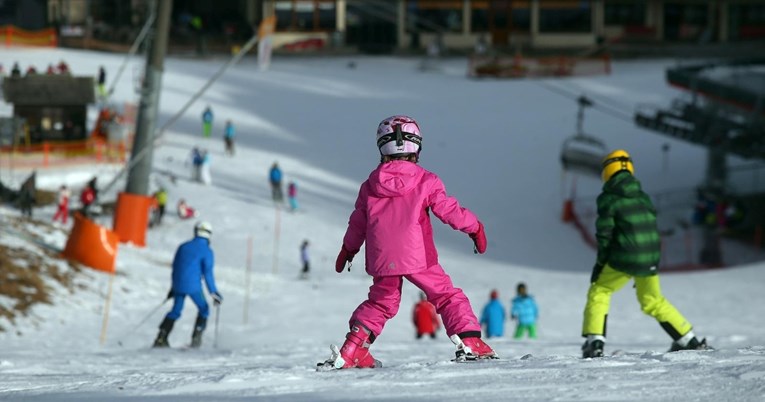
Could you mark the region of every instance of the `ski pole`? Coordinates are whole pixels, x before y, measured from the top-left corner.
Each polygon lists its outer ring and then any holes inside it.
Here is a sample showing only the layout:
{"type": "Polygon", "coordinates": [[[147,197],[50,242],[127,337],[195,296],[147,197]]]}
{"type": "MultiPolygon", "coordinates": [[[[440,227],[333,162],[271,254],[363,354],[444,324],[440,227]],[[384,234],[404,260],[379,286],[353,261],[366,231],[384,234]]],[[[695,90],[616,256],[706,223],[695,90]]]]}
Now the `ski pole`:
{"type": "Polygon", "coordinates": [[[218,338],[219,320],[220,314],[219,312],[220,308],[220,304],[215,305],[215,323],[214,342],[213,347],[217,349],[218,342],[218,338]]]}
{"type": "Polygon", "coordinates": [[[160,304],[154,308],[136,325],[128,332],[119,338],[118,345],[122,346],[122,339],[123,339],[134,332],[152,316],[161,308],[165,305],[168,300],[170,300],[170,297],[163,299],[162,304],[160,304]]]}

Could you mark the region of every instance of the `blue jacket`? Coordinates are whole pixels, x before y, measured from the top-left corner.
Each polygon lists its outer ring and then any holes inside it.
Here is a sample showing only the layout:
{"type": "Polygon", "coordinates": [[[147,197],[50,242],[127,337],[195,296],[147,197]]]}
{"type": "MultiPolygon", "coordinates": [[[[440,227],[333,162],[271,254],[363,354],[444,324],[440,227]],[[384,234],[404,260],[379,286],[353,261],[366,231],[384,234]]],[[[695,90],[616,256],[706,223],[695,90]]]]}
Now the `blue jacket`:
{"type": "Polygon", "coordinates": [[[213,272],[214,260],[213,252],[209,245],[209,240],[201,237],[194,237],[193,239],[180,245],[176,252],[173,262],[172,279],[172,289],[174,294],[187,294],[202,293],[201,281],[203,276],[209,293],[217,293],[213,272]]]}
{"type": "Polygon", "coordinates": [[[495,299],[489,302],[484,308],[481,317],[480,322],[482,325],[486,325],[486,334],[488,337],[503,336],[504,331],[505,311],[503,306],[499,300],[495,299]]]}
{"type": "Polygon", "coordinates": [[[235,135],[235,128],[233,124],[228,124],[225,126],[224,133],[224,137],[227,138],[232,139],[235,135]]]}
{"type": "Polygon", "coordinates": [[[271,183],[280,183],[282,179],[282,173],[280,169],[276,167],[272,167],[270,171],[269,178],[271,183]]]}
{"type": "Polygon", "coordinates": [[[537,306],[532,296],[528,295],[524,297],[520,296],[516,296],[512,301],[511,316],[517,318],[519,323],[523,325],[534,324],[538,316],[538,311],[537,306]]]}
{"type": "Polygon", "coordinates": [[[212,122],[213,120],[213,115],[212,111],[208,108],[203,112],[202,117],[204,122],[212,122]]]}

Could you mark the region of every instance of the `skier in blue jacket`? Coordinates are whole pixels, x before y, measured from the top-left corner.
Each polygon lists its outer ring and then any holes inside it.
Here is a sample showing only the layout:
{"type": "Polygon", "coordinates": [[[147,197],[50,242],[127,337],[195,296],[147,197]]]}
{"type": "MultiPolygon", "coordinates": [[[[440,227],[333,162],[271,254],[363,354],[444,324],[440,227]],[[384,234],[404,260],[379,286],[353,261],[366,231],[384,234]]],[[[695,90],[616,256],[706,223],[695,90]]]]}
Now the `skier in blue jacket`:
{"type": "Polygon", "coordinates": [[[204,295],[201,283],[203,278],[215,305],[220,305],[223,299],[216,287],[213,273],[214,255],[209,243],[212,232],[212,226],[207,222],[198,222],[194,228],[194,238],[180,245],[176,252],[172,267],[172,287],[167,297],[174,300],[173,308],[166,316],[159,327],[160,331],[154,343],[154,347],[169,347],[168,336],[171,331],[176,320],[180,318],[186,296],[190,297],[199,310],[192,336],[191,347],[199,347],[209,314],[209,307],[204,295]]]}
{"type": "Polygon", "coordinates": [[[504,332],[505,311],[503,306],[499,300],[497,290],[493,290],[490,294],[490,301],[485,306],[482,313],[480,321],[481,325],[484,326],[486,335],[487,338],[503,336],[504,332]]]}
{"type": "Polygon", "coordinates": [[[528,333],[528,337],[533,339],[536,338],[536,321],[538,317],[538,311],[537,306],[532,296],[527,294],[526,286],[523,282],[517,284],[517,296],[512,300],[511,317],[513,320],[517,320],[517,324],[514,339],[520,339],[525,331],[528,333]]]}

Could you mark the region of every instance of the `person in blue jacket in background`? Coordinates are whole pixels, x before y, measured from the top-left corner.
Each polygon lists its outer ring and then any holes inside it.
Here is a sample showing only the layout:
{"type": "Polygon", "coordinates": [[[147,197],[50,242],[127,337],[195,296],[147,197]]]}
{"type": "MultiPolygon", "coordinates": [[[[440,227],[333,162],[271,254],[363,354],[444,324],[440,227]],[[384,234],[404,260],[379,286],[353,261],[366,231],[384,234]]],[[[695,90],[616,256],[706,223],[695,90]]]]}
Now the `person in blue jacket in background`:
{"type": "Polygon", "coordinates": [[[538,317],[538,309],[533,297],[527,294],[526,286],[523,282],[517,284],[517,296],[512,300],[511,317],[513,320],[517,320],[517,324],[514,336],[515,339],[519,339],[523,336],[524,332],[528,332],[528,338],[536,339],[536,321],[538,317]]]}
{"type": "Polygon", "coordinates": [[[504,308],[499,300],[497,290],[492,290],[490,294],[490,300],[484,307],[480,320],[481,325],[484,327],[485,333],[487,338],[503,336],[504,332],[505,311],[504,308]]]}
{"type": "Polygon", "coordinates": [[[223,299],[216,287],[213,273],[214,261],[214,255],[210,245],[210,238],[212,234],[212,225],[207,222],[198,222],[194,228],[194,238],[180,245],[177,250],[172,264],[172,287],[167,297],[174,300],[173,308],[165,317],[159,327],[159,333],[154,343],[154,347],[169,347],[168,337],[176,320],[180,318],[186,296],[190,297],[198,309],[198,313],[192,336],[191,347],[199,347],[209,314],[209,307],[204,295],[201,283],[203,278],[215,305],[220,305],[223,299]]]}

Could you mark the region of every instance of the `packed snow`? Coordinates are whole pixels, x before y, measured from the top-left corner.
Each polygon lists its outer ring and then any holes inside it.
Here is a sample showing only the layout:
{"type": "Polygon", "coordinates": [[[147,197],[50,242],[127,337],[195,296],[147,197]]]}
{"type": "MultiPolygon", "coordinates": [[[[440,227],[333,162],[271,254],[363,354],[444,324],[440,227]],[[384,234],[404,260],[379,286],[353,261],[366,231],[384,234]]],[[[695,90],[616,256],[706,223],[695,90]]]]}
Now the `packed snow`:
{"type": "MultiPolygon", "coordinates": [[[[664,70],[672,60],[616,61],[610,76],[546,80],[473,80],[466,78],[466,60],[444,60],[436,72],[420,72],[416,58],[360,57],[275,57],[269,71],[261,71],[250,57],[229,69],[161,139],[153,160],[152,190],[164,185],[169,190],[168,215],[161,226],[150,229],[146,248],[120,245],[105,343],[100,343],[109,275],[86,269],[75,292],[55,287],[54,304],[39,306],[0,334],[0,399],[11,401],[180,401],[465,400],[752,401],[765,399],[765,326],[763,320],[765,265],[757,263],[714,270],[663,274],[663,294],[693,323],[696,334],[707,339],[715,351],[666,353],[671,341],[658,324],[641,312],[630,285],[613,296],[604,359],[581,359],[581,321],[590,271],[596,256],[573,227],[560,221],[561,207],[573,177],[562,174],[559,159],[561,143],[575,131],[577,95],[583,94],[628,116],[641,103],[666,104],[680,93],[665,84],[664,70]],[[409,114],[419,121],[424,137],[421,165],[442,177],[448,192],[478,215],[485,225],[490,247],[485,255],[473,255],[471,239],[433,220],[441,264],[479,312],[495,288],[507,309],[517,283],[523,280],[541,308],[537,340],[488,339],[501,360],[462,364],[450,362],[455,349],[442,330],[435,339],[415,340],[410,311],[419,294],[413,285],[405,285],[401,309],[370,349],[384,368],[317,372],[314,365],[330,356],[329,344],[342,344],[351,313],[364,298],[372,279],[364,273],[363,258],[357,258],[350,272],[334,273],[334,262],[359,186],[380,159],[373,138],[378,121],[393,114],[409,114]],[[212,313],[201,350],[187,350],[196,310],[189,302],[170,337],[171,350],[149,348],[169,304],[162,304],[170,285],[170,265],[176,246],[191,237],[194,220],[183,221],[173,215],[174,205],[183,197],[214,227],[215,274],[225,303],[212,313]],[[267,179],[268,169],[275,160],[298,187],[299,210],[274,209],[267,179]],[[193,145],[208,149],[212,155],[212,185],[191,182],[189,155],[193,145]],[[224,155],[222,132],[228,118],[237,126],[236,156],[224,155]],[[309,280],[300,280],[299,245],[309,239],[312,265],[309,280]],[[202,139],[200,113],[209,104],[215,114],[213,138],[202,139]],[[252,247],[251,280],[247,279],[249,243],[252,247]]],[[[627,148],[635,160],[636,174],[649,193],[692,188],[704,178],[705,149],[638,129],[628,120],[593,108],[586,111],[585,130],[605,141],[609,148],[627,148]],[[662,147],[670,143],[669,165],[663,163],[662,147]]],[[[200,60],[170,57],[166,62],[159,121],[161,127],[226,60],[200,60]]],[[[76,75],[94,75],[102,64],[112,76],[124,58],[120,55],[68,50],[0,49],[2,63],[36,64],[38,69],[65,58],[76,75]]],[[[38,170],[38,185],[54,191],[64,181],[77,190],[94,174],[105,184],[118,169],[113,165],[38,170]]],[[[138,102],[134,88],[143,64],[138,58],[130,63],[112,98],[115,102],[138,102]]],[[[602,184],[594,178],[577,178],[577,193],[592,203],[602,184]]],[[[63,249],[69,228],[60,226],[40,232],[46,243],[63,249]]],[[[2,244],[34,249],[38,246],[0,230],[2,244]]],[[[0,179],[16,186],[28,171],[2,169],[0,179]]],[[[55,207],[36,208],[35,219],[50,223],[55,207]]],[[[0,215],[5,222],[19,213],[3,205],[0,215]]],[[[103,198],[111,198],[125,187],[122,181],[103,198]]],[[[111,217],[103,216],[97,222],[111,228],[111,217]]],[[[9,116],[12,107],[3,103],[0,113],[9,116]]]]}

